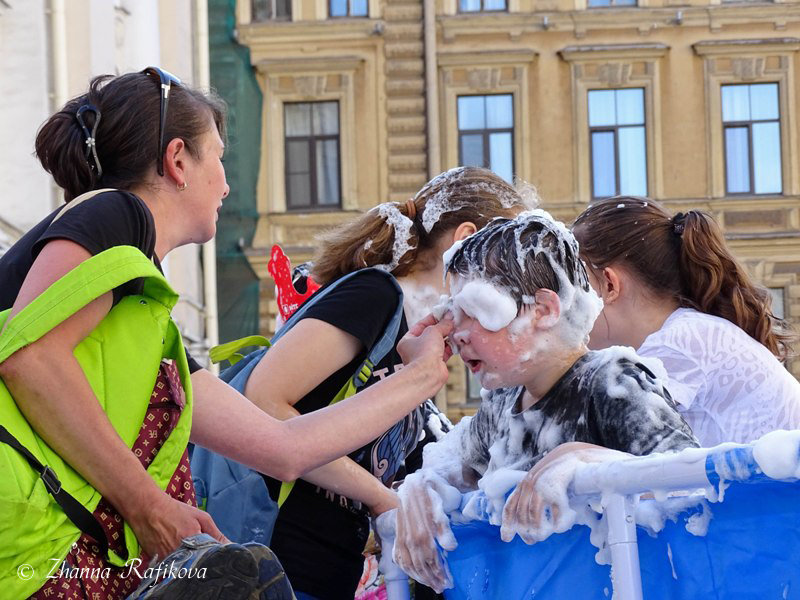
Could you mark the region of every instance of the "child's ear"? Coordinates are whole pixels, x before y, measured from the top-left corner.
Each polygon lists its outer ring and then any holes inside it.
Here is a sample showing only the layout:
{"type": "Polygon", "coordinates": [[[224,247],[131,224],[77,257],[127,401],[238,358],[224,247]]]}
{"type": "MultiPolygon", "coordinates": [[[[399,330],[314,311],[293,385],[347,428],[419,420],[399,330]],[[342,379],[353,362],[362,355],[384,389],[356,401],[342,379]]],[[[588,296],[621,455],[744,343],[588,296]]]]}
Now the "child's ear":
{"type": "Polygon", "coordinates": [[[462,240],[471,235],[477,231],[477,226],[473,223],[468,221],[460,223],[455,230],[453,236],[453,243],[462,240]]]}
{"type": "Polygon", "coordinates": [[[542,288],[535,292],[535,303],[534,307],[535,315],[535,326],[540,329],[548,329],[553,327],[558,321],[560,317],[561,305],[559,296],[552,290],[542,288]]]}

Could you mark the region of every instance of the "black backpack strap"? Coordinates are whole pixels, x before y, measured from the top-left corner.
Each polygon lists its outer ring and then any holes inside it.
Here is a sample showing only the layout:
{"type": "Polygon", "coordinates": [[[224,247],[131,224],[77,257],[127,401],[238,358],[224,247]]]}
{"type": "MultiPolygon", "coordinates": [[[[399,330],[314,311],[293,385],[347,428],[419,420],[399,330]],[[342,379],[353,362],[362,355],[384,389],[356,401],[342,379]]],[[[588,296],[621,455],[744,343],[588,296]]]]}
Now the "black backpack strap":
{"type": "Polygon", "coordinates": [[[0,424],[0,440],[13,448],[21,454],[39,475],[47,490],[53,497],[73,524],[78,527],[81,531],[94,539],[100,549],[100,556],[107,557],[108,552],[108,541],[102,528],[93,515],[79,502],[63,488],[55,472],[48,466],[44,465],[4,427],[0,424]]]}

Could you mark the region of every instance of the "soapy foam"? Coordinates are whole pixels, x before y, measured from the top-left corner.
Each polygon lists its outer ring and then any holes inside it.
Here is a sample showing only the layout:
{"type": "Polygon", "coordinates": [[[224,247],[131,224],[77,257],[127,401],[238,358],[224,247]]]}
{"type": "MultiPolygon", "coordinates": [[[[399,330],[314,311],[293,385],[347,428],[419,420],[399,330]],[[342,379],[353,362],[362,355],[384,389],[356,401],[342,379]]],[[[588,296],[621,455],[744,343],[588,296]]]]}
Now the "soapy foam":
{"type": "Polygon", "coordinates": [[[765,435],[756,442],[753,449],[753,455],[759,466],[766,475],[775,479],[795,479],[800,478],[800,431],[792,431],[778,430],[765,435]]]}
{"type": "Polygon", "coordinates": [[[521,190],[512,193],[493,184],[481,181],[466,183],[459,182],[467,168],[463,167],[457,167],[438,175],[425,185],[415,197],[418,198],[429,193],[433,189],[438,188],[435,193],[427,197],[422,215],[422,224],[426,232],[430,233],[443,214],[459,210],[471,204],[470,195],[494,196],[502,207],[508,209],[518,206],[532,208],[539,204],[534,187],[528,186],[521,190]],[[458,183],[458,193],[464,200],[453,201],[454,186],[458,183]]]}
{"type": "Polygon", "coordinates": [[[403,292],[403,305],[409,328],[432,312],[441,296],[440,291],[431,286],[418,284],[408,278],[404,277],[397,280],[403,292]]]}
{"type": "Polygon", "coordinates": [[[387,264],[375,265],[375,267],[391,272],[398,266],[402,258],[407,252],[415,247],[410,244],[411,234],[411,229],[413,225],[413,221],[399,211],[399,203],[383,203],[372,209],[377,211],[380,217],[386,220],[387,224],[393,227],[394,231],[394,239],[392,251],[392,258],[391,262],[387,264]]]}
{"type": "Polygon", "coordinates": [[[482,280],[472,280],[465,283],[458,293],[453,296],[454,305],[471,317],[479,321],[482,327],[490,331],[498,331],[508,326],[517,314],[517,305],[513,298],[505,291],[482,280]]]}

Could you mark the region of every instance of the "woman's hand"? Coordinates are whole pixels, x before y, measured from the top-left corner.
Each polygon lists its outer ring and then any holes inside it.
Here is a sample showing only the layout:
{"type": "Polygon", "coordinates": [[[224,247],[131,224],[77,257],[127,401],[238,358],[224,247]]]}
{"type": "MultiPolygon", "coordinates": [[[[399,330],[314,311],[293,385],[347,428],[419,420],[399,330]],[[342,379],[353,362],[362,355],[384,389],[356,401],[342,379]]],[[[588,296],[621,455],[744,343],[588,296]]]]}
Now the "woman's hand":
{"type": "Polygon", "coordinates": [[[575,512],[570,508],[567,490],[573,478],[576,468],[582,464],[628,458],[629,454],[581,442],[568,442],[557,447],[542,458],[525,476],[508,499],[504,507],[501,529],[501,539],[509,543],[517,533],[523,541],[530,544],[546,539],[549,535],[566,531],[574,524],[575,512]]]}
{"type": "Polygon", "coordinates": [[[457,546],[457,542],[450,528],[449,520],[445,510],[445,503],[451,508],[460,501],[460,492],[437,475],[422,471],[408,475],[399,490],[400,502],[396,518],[396,536],[393,555],[393,561],[414,579],[434,589],[437,593],[441,593],[443,589],[452,587],[452,578],[437,546],[437,542],[445,551],[453,551],[457,546]]]}
{"type": "Polygon", "coordinates": [[[185,537],[200,533],[207,533],[222,543],[229,542],[216,526],[208,513],[171,497],[161,492],[142,504],[139,510],[133,510],[123,516],[133,530],[144,553],[151,557],[157,556],[162,559],[177,548],[185,537]]]}
{"type": "Polygon", "coordinates": [[[447,317],[437,322],[435,317],[431,314],[413,326],[398,344],[397,349],[405,365],[410,365],[415,362],[438,369],[441,376],[440,387],[446,382],[449,375],[445,362],[452,356],[452,352],[446,341],[447,336],[452,332],[454,325],[451,317],[447,317]]]}

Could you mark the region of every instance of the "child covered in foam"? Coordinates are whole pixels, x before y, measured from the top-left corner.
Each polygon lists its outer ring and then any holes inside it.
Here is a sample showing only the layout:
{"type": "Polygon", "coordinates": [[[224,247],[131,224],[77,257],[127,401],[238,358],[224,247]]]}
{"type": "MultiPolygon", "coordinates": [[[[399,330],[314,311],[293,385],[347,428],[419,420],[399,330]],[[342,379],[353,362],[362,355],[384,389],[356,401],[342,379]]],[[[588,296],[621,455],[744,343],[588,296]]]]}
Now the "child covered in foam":
{"type": "Polygon", "coordinates": [[[588,351],[588,334],[603,305],[589,285],[574,236],[545,212],[538,210],[524,213],[513,220],[499,219],[461,243],[445,256],[445,267],[452,275],[451,298],[447,305],[456,322],[452,338],[466,364],[483,385],[481,408],[474,417],[464,419],[442,440],[425,448],[423,469],[407,478],[400,491],[394,559],[410,576],[439,590],[451,585],[447,568],[440,560],[435,541],[446,551],[456,547],[445,511],[457,508],[461,493],[481,487],[502,506],[501,535],[507,541],[517,534],[530,544],[577,522],[565,494],[576,464],[665,451],[675,451],[699,445],[687,424],[683,421],[662,382],[666,380],[659,363],[646,361],[627,348],[588,351]],[[506,502],[503,495],[516,484],[520,484],[506,502]]]}

